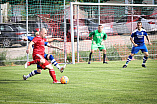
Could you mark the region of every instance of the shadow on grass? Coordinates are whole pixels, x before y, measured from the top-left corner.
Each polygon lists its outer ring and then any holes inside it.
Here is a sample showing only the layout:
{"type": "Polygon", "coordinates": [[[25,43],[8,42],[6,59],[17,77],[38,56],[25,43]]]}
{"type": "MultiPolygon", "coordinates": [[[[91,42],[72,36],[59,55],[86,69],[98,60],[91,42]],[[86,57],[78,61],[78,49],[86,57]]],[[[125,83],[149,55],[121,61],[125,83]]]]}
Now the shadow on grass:
{"type": "Polygon", "coordinates": [[[0,84],[4,84],[11,83],[16,83],[20,82],[20,83],[24,81],[26,81],[22,79],[20,80],[0,80],[0,84]]]}

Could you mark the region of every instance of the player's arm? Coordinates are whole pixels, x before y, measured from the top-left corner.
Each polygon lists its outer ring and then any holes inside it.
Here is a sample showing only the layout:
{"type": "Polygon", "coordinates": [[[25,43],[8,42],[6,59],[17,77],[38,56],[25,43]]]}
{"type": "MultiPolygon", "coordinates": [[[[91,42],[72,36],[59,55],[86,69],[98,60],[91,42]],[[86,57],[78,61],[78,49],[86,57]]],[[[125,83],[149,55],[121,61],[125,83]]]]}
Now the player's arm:
{"type": "Polygon", "coordinates": [[[55,40],[62,41],[64,40],[60,38],[49,38],[48,37],[47,42],[51,42],[55,40]]]}
{"type": "Polygon", "coordinates": [[[146,35],[147,40],[149,45],[152,45],[152,42],[151,44],[150,39],[148,35],[146,35]]]}
{"type": "Polygon", "coordinates": [[[107,34],[105,32],[103,39],[106,40],[107,38],[107,34]]]}
{"type": "Polygon", "coordinates": [[[47,43],[47,46],[51,48],[55,48],[60,50],[64,50],[60,48],[52,45],[53,44],[47,43]]]}
{"type": "Polygon", "coordinates": [[[103,42],[102,40],[101,45],[103,45],[105,40],[107,39],[107,34],[105,33],[103,37],[103,42]]]}
{"type": "Polygon", "coordinates": [[[32,46],[34,43],[35,42],[31,41],[28,46],[28,49],[26,51],[27,54],[29,54],[30,50],[32,47],[32,46]]]}
{"type": "Polygon", "coordinates": [[[133,38],[135,34],[134,31],[131,35],[130,40],[135,47],[139,46],[134,42],[133,38]]]}
{"type": "Polygon", "coordinates": [[[130,40],[135,47],[139,46],[134,42],[133,37],[130,37],[130,40]]]}
{"type": "Polygon", "coordinates": [[[25,36],[22,36],[22,40],[27,41],[29,39],[25,36]]]}
{"type": "Polygon", "coordinates": [[[34,37],[30,36],[26,36],[28,37],[24,36],[21,38],[25,41],[28,41],[26,40],[31,41],[32,41],[34,37]]]}
{"type": "Polygon", "coordinates": [[[93,36],[95,35],[95,31],[91,32],[89,35],[91,41],[92,39],[92,43],[95,44],[96,44],[94,40],[93,42],[93,36]]]}
{"type": "Polygon", "coordinates": [[[96,33],[94,31],[90,33],[89,36],[91,40],[93,39],[93,35],[96,33]]]}

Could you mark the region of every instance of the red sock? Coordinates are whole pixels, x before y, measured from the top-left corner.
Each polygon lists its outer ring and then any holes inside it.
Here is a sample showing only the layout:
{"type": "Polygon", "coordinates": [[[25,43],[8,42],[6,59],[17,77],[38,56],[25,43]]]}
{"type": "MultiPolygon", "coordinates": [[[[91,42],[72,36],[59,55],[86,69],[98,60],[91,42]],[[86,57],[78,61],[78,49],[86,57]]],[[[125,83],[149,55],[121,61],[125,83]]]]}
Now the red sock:
{"type": "Polygon", "coordinates": [[[53,81],[57,81],[55,71],[52,69],[50,69],[49,72],[50,76],[52,77],[53,81]]]}
{"type": "Polygon", "coordinates": [[[40,62],[40,59],[35,59],[37,60],[34,60],[28,63],[32,64],[36,64],[40,62]]]}

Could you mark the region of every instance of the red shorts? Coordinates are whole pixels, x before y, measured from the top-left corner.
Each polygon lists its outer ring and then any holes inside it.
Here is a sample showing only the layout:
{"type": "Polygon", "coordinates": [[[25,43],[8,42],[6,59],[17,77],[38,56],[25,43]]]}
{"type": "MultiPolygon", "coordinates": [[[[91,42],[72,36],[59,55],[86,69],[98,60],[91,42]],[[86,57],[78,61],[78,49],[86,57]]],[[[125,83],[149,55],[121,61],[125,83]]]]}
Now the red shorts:
{"type": "Polygon", "coordinates": [[[43,69],[47,69],[45,67],[50,64],[44,57],[43,55],[37,54],[35,55],[33,55],[33,60],[39,65],[41,65],[39,66],[43,69]],[[45,63],[44,64],[40,64],[40,61],[41,59],[45,59],[45,63]]]}

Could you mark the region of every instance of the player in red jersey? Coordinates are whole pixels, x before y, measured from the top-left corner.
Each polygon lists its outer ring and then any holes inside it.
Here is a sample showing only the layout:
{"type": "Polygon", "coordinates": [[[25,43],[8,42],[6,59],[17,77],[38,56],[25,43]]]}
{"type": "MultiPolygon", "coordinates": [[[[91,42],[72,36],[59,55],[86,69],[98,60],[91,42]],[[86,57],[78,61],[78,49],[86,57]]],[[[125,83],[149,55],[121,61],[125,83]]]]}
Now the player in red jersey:
{"type": "Polygon", "coordinates": [[[34,39],[29,43],[28,48],[26,51],[27,55],[29,53],[30,49],[32,46],[33,45],[34,45],[33,52],[33,56],[32,54],[33,58],[33,61],[27,63],[29,64],[26,65],[30,66],[28,65],[35,64],[40,65],[40,66],[42,69],[41,69],[38,68],[36,73],[40,74],[42,70],[43,68],[45,71],[45,69],[49,69],[50,76],[52,77],[53,81],[53,83],[61,83],[56,79],[56,75],[52,65],[44,58],[45,47],[44,46],[45,44],[44,43],[45,41],[49,42],[53,40],[54,39],[45,39],[45,37],[47,33],[46,29],[44,28],[42,28],[41,31],[40,31],[38,36],[34,37],[34,39]]]}

